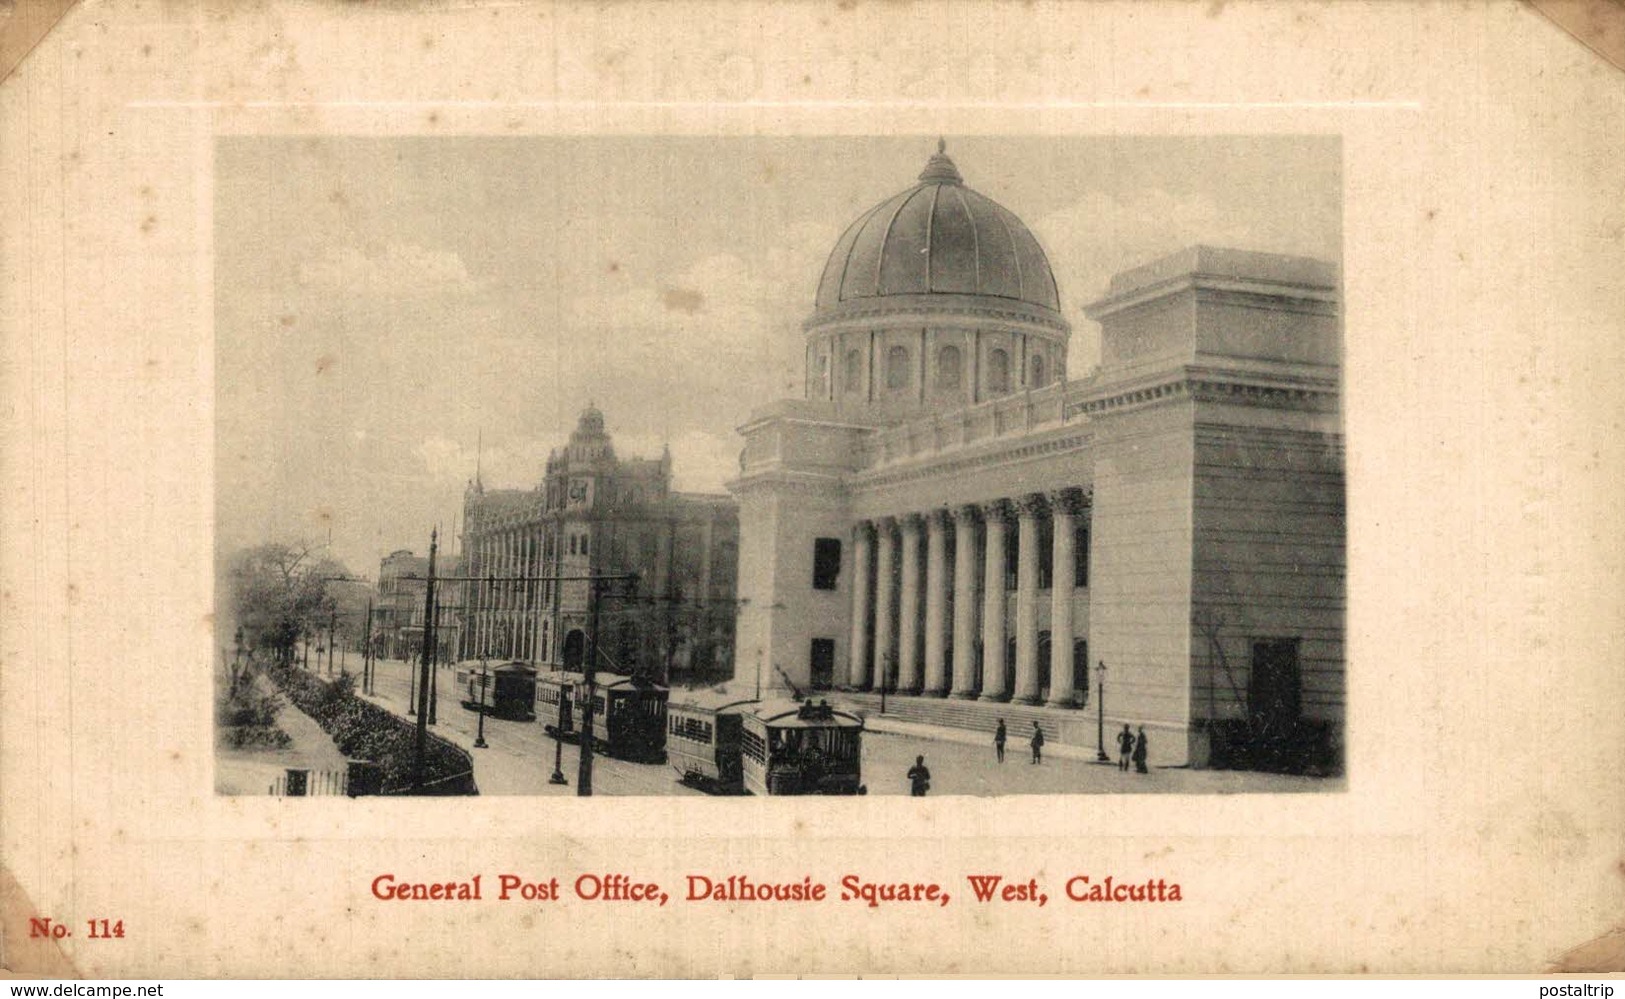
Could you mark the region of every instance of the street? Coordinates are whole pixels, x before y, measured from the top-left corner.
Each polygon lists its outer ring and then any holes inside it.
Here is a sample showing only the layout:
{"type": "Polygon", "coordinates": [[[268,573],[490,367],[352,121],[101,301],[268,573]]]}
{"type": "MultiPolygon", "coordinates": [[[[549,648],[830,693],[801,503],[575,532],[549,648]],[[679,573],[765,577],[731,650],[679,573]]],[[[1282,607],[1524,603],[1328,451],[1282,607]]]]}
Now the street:
{"type": "MultiPolygon", "coordinates": [[[[921,754],[932,774],[929,796],[954,795],[988,796],[1009,794],[1256,793],[1322,792],[1341,788],[1340,781],[1249,772],[1158,768],[1145,776],[1083,759],[1047,756],[1041,764],[1034,765],[1025,739],[1012,738],[1003,764],[996,761],[990,735],[983,746],[952,739],[872,730],[864,733],[862,771],[870,795],[908,795],[910,788],[906,773],[921,754]]],[[[579,748],[567,742],[563,749],[563,771],[570,784],[562,786],[547,783],[554,766],[555,742],[543,732],[543,721],[521,722],[486,718],[486,749],[473,749],[478,723],[478,713],[464,708],[450,667],[441,667],[436,732],[472,753],[479,790],[484,795],[575,795],[579,748]]],[[[594,757],[594,793],[612,795],[703,795],[702,791],[680,784],[672,766],[633,763],[601,756],[594,757]]],[[[407,664],[397,660],[379,660],[373,701],[406,718],[410,676],[407,664]]]]}

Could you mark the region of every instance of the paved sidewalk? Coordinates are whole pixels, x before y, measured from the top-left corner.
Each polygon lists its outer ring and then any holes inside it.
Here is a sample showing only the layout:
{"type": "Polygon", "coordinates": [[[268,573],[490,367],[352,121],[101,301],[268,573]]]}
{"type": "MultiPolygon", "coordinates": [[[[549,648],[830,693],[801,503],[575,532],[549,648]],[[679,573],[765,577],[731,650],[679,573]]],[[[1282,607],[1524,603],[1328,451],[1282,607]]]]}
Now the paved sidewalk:
{"type": "MultiPolygon", "coordinates": [[[[272,784],[290,767],[306,768],[315,771],[346,770],[347,760],[320,725],[285,699],[275,723],[292,739],[288,745],[279,749],[218,747],[216,754],[215,789],[218,795],[265,795],[272,784]]],[[[261,675],[254,678],[259,690],[269,690],[273,685],[261,675]]]]}

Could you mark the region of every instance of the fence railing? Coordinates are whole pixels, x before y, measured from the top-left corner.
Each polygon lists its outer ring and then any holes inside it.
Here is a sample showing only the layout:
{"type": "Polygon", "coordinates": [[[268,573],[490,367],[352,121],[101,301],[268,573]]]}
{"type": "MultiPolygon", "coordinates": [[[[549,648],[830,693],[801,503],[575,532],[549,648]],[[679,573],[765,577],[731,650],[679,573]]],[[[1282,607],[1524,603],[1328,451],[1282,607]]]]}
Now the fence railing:
{"type": "Polygon", "coordinates": [[[274,796],[348,796],[350,781],[348,772],[343,770],[311,770],[300,768],[288,768],[285,774],[277,778],[268,788],[268,793],[274,796]]]}

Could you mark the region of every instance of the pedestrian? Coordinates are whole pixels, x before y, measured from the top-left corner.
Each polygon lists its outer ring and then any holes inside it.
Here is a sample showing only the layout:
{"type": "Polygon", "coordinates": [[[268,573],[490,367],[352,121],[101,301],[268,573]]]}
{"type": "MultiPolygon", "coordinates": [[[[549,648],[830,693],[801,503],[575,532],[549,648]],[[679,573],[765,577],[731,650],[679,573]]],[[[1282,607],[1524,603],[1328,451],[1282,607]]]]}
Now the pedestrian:
{"type": "Polygon", "coordinates": [[[930,786],[930,770],[925,766],[923,754],[916,757],[916,764],[906,773],[911,785],[911,796],[925,796],[930,786]]]}
{"type": "Polygon", "coordinates": [[[1033,731],[1031,739],[1032,764],[1040,764],[1045,737],[1038,721],[1033,722],[1033,731]]]}
{"type": "Polygon", "coordinates": [[[998,722],[994,737],[994,743],[997,762],[1002,763],[1005,758],[1005,749],[1007,738],[1007,731],[1005,721],[1001,718],[998,722]]]}
{"type": "Polygon", "coordinates": [[[1118,735],[1116,740],[1119,748],[1119,770],[1126,772],[1129,768],[1130,762],[1135,743],[1129,724],[1125,723],[1122,730],[1118,735]]]}
{"type": "Polygon", "coordinates": [[[1132,756],[1137,772],[1141,774],[1148,773],[1147,763],[1148,741],[1143,725],[1140,725],[1132,756]]]}

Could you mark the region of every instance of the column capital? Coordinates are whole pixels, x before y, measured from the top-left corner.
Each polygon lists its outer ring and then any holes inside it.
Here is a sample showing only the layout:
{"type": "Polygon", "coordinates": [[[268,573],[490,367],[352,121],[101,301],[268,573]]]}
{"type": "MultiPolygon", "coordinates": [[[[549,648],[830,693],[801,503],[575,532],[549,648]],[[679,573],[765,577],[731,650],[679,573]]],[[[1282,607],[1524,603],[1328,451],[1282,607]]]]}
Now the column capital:
{"type": "Polygon", "coordinates": [[[1001,498],[981,503],[980,508],[984,519],[991,521],[1006,521],[1014,515],[1014,505],[1009,499],[1001,498]]]}
{"type": "Polygon", "coordinates": [[[964,526],[973,524],[981,512],[981,504],[961,504],[952,508],[950,512],[957,525],[964,526]]]}
{"type": "Polygon", "coordinates": [[[896,519],[900,527],[907,529],[917,530],[923,525],[928,514],[924,514],[916,512],[910,512],[899,515],[896,519]]]}
{"type": "Polygon", "coordinates": [[[1075,516],[1083,513],[1090,506],[1092,499],[1092,491],[1086,491],[1080,488],[1066,488],[1049,493],[1048,498],[1051,505],[1056,512],[1075,516]]]}
{"type": "Polygon", "coordinates": [[[946,527],[953,518],[952,512],[946,507],[926,511],[922,516],[929,527],[940,528],[946,527]]]}
{"type": "Polygon", "coordinates": [[[1018,516],[1029,517],[1041,515],[1049,510],[1049,502],[1044,494],[1035,492],[1022,495],[1016,501],[1018,516]]]}
{"type": "Polygon", "coordinates": [[[859,540],[866,540],[871,538],[874,533],[875,527],[874,523],[868,520],[857,520],[852,527],[852,532],[855,538],[859,540]]]}

